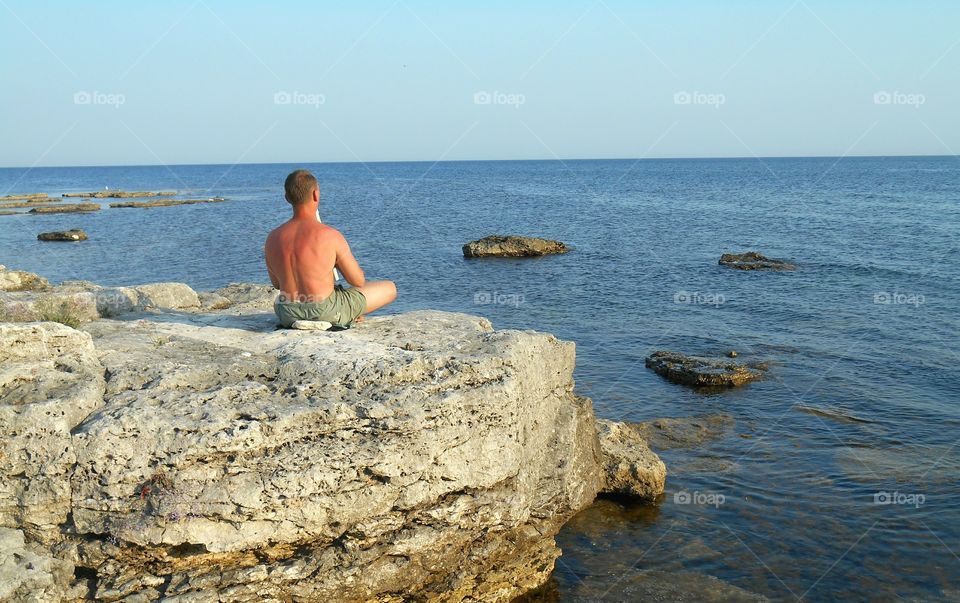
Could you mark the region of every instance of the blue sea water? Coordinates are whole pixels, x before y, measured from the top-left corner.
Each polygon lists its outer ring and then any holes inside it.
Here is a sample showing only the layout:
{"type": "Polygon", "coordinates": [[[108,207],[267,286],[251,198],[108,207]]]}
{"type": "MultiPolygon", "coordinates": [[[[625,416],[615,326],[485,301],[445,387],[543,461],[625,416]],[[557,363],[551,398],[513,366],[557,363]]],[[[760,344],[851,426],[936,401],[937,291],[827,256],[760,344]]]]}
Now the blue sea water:
{"type": "Polygon", "coordinates": [[[287,217],[282,180],[294,167],[310,167],[321,181],[323,220],[343,230],[369,277],[394,279],[401,294],[392,311],[431,308],[487,315],[496,327],[545,330],[577,343],[576,389],[593,399],[599,416],[628,421],[725,414],[735,423],[728,433],[694,448],[663,451],[669,472],[666,496],[651,506],[601,501],[575,518],[557,537],[564,552],[544,600],[622,599],[629,586],[643,583],[654,569],[694,585],[680,571],[706,575],[775,600],[960,600],[960,249],[960,157],[549,161],[0,169],[0,194],[101,190],[177,190],[182,197],[225,195],[226,203],[149,209],[108,209],[92,214],[0,216],[0,264],[43,274],[53,281],[82,278],[105,285],[178,280],[206,290],[236,281],[266,281],[260,252],[266,233],[287,217]],[[742,360],[770,362],[768,378],[735,390],[702,392],[668,383],[644,367],[643,358],[656,349],[715,355],[735,349],[742,360]],[[561,239],[575,248],[570,254],[531,260],[465,261],[459,249],[464,242],[493,233],[517,233],[561,239]],[[795,272],[740,272],[717,266],[720,253],[752,249],[799,264],[795,272]],[[81,244],[39,243],[37,232],[82,227],[91,239],[81,244]]]}

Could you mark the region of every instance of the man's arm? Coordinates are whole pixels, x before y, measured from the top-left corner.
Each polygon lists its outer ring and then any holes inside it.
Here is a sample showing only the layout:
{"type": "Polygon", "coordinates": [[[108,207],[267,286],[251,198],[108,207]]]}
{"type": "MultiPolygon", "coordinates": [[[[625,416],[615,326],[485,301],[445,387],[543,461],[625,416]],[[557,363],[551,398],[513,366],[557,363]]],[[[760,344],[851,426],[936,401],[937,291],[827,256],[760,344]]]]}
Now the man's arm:
{"type": "Polygon", "coordinates": [[[337,232],[336,253],[336,259],[335,266],[351,286],[357,287],[361,287],[365,285],[365,276],[363,271],[353,255],[348,243],[341,233],[337,232]]]}
{"type": "MultiPolygon", "coordinates": [[[[269,277],[273,287],[279,290],[280,288],[280,284],[279,280],[270,267],[267,252],[267,247],[265,244],[264,249],[264,258],[269,277]]],[[[268,241],[269,244],[269,238],[268,241]]]]}

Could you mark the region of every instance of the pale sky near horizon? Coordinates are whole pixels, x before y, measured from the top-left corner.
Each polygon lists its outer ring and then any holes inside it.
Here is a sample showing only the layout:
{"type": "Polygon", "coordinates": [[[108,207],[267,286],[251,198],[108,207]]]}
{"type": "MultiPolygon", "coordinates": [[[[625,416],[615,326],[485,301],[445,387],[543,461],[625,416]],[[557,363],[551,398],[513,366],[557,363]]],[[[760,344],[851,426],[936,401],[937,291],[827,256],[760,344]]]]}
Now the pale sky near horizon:
{"type": "Polygon", "coordinates": [[[870,155],[956,155],[960,150],[960,3],[943,1],[789,0],[653,2],[608,0],[462,3],[390,0],[359,3],[297,2],[254,3],[213,1],[49,3],[0,0],[0,70],[5,91],[0,100],[0,167],[155,164],[500,159],[870,155]]]}

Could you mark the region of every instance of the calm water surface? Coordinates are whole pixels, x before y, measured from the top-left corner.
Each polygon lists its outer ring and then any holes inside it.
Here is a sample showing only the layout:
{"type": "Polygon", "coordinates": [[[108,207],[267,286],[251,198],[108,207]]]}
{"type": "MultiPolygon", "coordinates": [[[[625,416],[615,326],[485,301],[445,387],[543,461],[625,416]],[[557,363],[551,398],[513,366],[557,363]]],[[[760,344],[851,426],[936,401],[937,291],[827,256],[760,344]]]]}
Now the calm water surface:
{"type": "Polygon", "coordinates": [[[394,279],[402,292],[395,311],[431,308],[487,315],[497,327],[545,330],[578,343],[577,389],[593,399],[600,416],[638,422],[660,417],[727,415],[724,431],[698,446],[661,451],[670,471],[666,495],[654,505],[635,506],[602,500],[573,520],[558,537],[564,552],[552,582],[538,597],[547,600],[623,600],[640,596],[733,597],[730,586],[778,600],[960,600],[960,335],[960,158],[899,158],[494,162],[0,169],[0,193],[172,189],[187,197],[224,195],[227,203],[141,210],[109,209],[90,215],[0,216],[0,264],[43,274],[52,280],[85,279],[108,285],[180,280],[202,290],[237,281],[265,281],[260,251],[265,234],[288,215],[280,187],[293,167],[310,167],[322,182],[322,217],[345,232],[369,277],[394,279]],[[656,348],[708,355],[736,349],[742,359],[772,363],[768,379],[733,391],[701,392],[667,383],[644,367],[643,358],[656,348]],[[459,249],[463,242],[493,233],[521,233],[560,239],[575,247],[571,254],[535,260],[465,261],[459,249]],[[801,267],[789,274],[729,271],[716,265],[721,252],[749,249],[792,260],[801,267]],[[38,231],[85,228],[91,240],[77,245],[38,243],[38,231]]]}

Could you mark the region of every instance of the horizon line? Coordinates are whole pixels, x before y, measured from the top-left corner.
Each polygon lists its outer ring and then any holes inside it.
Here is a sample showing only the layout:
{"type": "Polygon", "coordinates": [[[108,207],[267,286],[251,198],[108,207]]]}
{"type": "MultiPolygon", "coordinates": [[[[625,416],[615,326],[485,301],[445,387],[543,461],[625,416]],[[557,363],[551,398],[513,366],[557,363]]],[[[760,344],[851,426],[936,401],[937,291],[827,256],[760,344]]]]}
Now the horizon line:
{"type": "Polygon", "coordinates": [[[408,160],[338,161],[312,161],[302,162],[280,161],[258,162],[210,163],[98,164],[13,166],[0,166],[1,170],[20,170],[79,168],[146,167],[238,166],[247,165],[353,165],[419,163],[470,163],[493,162],[562,162],[605,161],[638,161],[755,160],[806,159],[895,159],[918,158],[955,158],[960,159],[960,155],[942,154],[872,155],[849,155],[802,155],[736,156],[685,156],[663,157],[603,157],[512,159],[455,159],[432,160],[428,159],[408,160]]]}

